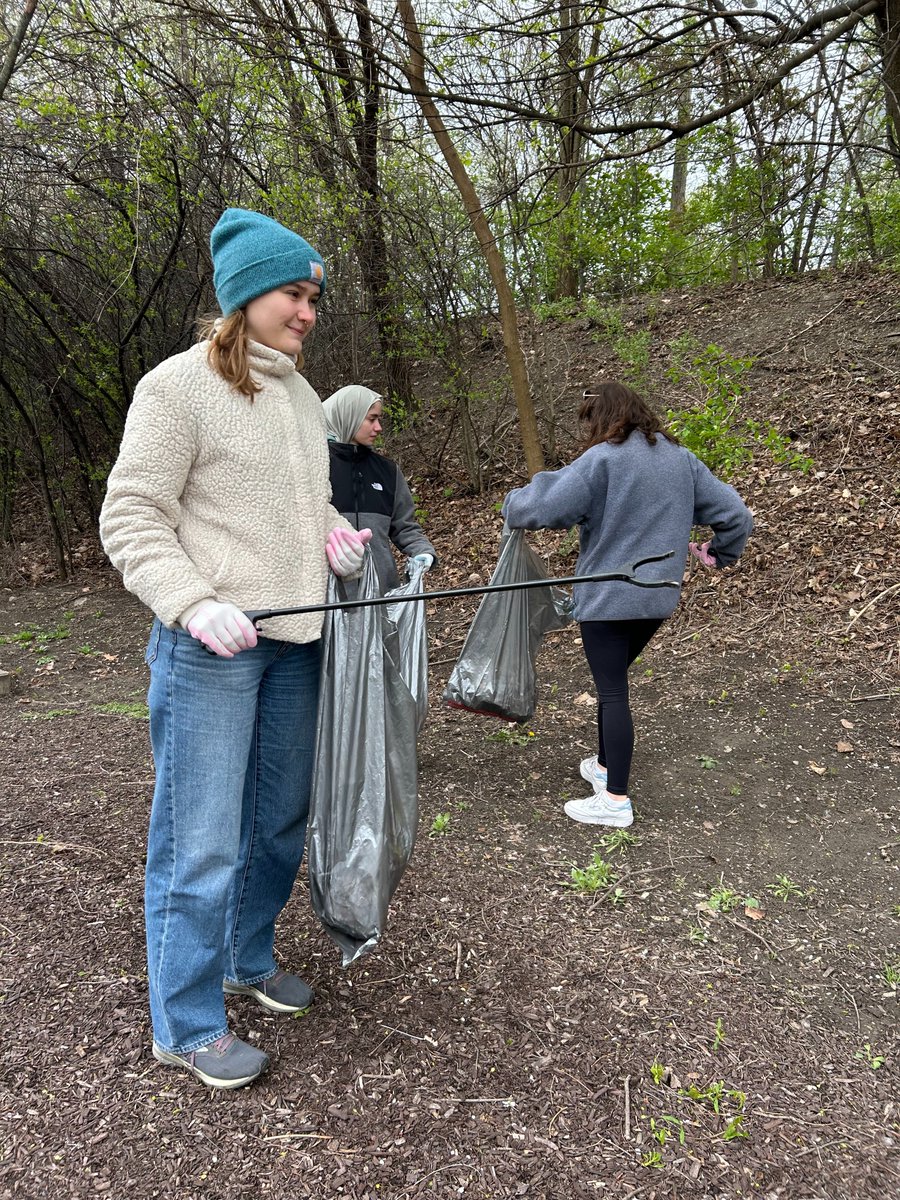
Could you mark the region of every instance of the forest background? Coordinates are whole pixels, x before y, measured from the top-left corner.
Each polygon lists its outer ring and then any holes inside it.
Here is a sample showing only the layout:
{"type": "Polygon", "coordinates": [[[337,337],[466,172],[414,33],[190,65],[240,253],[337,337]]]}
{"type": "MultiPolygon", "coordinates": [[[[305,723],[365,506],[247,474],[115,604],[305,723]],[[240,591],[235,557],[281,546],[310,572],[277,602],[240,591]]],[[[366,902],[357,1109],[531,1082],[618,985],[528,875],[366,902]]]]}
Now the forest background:
{"type": "MultiPolygon", "coordinates": [[[[234,204],[268,212],[307,235],[329,264],[330,289],[310,353],[309,376],[323,395],[348,381],[369,382],[387,394],[394,431],[433,425],[439,446],[453,445],[466,486],[477,493],[490,484],[499,445],[520,447],[528,473],[559,461],[559,383],[541,368],[539,324],[550,318],[589,320],[614,347],[631,380],[643,384],[648,334],[623,323],[621,301],[641,293],[895,261],[900,241],[900,2],[857,0],[832,6],[746,3],[476,3],[256,0],[238,4],[180,0],[84,3],[17,0],[0,5],[5,42],[0,65],[0,552],[11,581],[48,571],[21,555],[22,527],[50,549],[49,571],[65,578],[91,553],[98,511],[134,384],[147,369],[193,341],[196,316],[214,309],[207,235],[223,207],[234,204]],[[501,336],[507,369],[489,384],[475,376],[473,349],[501,336]],[[519,437],[502,414],[515,398],[519,437]]],[[[715,443],[733,427],[736,360],[687,336],[672,350],[671,377],[696,384],[681,435],[718,470],[730,464],[715,443]]],[[[790,462],[784,431],[762,424],[748,433],[790,462]]]]}

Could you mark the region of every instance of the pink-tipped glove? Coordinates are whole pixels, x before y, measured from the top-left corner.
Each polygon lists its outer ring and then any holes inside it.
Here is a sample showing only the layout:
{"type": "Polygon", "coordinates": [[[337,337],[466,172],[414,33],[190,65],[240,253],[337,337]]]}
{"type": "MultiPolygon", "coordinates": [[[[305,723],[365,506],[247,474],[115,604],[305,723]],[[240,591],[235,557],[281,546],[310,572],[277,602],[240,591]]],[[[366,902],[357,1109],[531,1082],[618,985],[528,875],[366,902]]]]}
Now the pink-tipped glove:
{"type": "Polygon", "coordinates": [[[216,655],[230,659],[241,651],[257,645],[257,631],[245,614],[233,604],[209,599],[205,599],[189,607],[181,616],[178,623],[188,632],[216,655]]]}
{"type": "Polygon", "coordinates": [[[694,542],[689,542],[689,550],[691,554],[707,567],[716,568],[718,564],[716,558],[709,552],[710,540],[702,544],[698,544],[694,542]]]}
{"type": "Polygon", "coordinates": [[[372,531],[367,528],[358,531],[352,531],[339,527],[330,532],[326,541],[326,554],[331,568],[336,575],[344,577],[357,575],[362,568],[366,543],[372,538],[372,531]]]}

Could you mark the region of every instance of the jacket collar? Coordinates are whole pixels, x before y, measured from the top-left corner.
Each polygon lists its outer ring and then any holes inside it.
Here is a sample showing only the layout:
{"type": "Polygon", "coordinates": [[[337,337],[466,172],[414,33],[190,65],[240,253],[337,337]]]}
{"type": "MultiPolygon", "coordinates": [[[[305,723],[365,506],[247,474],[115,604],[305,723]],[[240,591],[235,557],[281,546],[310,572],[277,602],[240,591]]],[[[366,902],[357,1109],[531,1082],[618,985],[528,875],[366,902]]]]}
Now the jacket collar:
{"type": "Polygon", "coordinates": [[[372,448],[368,446],[364,446],[354,443],[346,443],[334,441],[329,441],[329,447],[332,453],[337,457],[343,460],[352,462],[357,461],[370,455],[374,452],[372,448]]]}
{"type": "Polygon", "coordinates": [[[282,378],[296,371],[296,359],[264,345],[248,339],[248,358],[251,369],[258,375],[282,378]]]}

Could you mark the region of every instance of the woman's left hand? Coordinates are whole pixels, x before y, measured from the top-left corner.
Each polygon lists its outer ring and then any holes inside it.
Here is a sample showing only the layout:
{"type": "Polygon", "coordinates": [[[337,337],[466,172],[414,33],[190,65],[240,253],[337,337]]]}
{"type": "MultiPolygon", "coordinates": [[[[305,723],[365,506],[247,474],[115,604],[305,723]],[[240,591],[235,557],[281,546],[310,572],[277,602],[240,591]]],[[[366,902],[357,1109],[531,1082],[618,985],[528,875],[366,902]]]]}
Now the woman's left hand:
{"type": "Polygon", "coordinates": [[[331,568],[335,574],[341,577],[356,575],[362,567],[366,543],[372,538],[372,531],[367,528],[355,532],[339,527],[330,532],[326,541],[326,553],[331,568]]]}

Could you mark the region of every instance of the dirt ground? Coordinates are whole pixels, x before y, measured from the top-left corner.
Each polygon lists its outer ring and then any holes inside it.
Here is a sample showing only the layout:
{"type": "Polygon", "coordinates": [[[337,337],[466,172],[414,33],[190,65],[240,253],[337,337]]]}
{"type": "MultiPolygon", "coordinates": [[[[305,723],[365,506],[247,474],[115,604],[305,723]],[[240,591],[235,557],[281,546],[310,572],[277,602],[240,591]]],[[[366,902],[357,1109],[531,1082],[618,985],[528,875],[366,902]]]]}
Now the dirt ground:
{"type": "MultiPolygon", "coordinates": [[[[238,998],[228,1007],[234,1030],[269,1050],[273,1068],[255,1087],[218,1095],[151,1059],[142,924],[143,845],[152,787],[142,654],[148,617],[110,572],[92,570],[65,584],[0,588],[0,668],[13,673],[13,694],[0,698],[0,927],[1,1197],[5,1200],[196,1198],[606,1197],[825,1200],[888,1197],[900,1191],[900,747],[896,549],[900,522],[900,367],[895,353],[861,344],[894,302],[890,279],[867,276],[800,292],[723,289],[702,304],[694,293],[647,317],[662,343],[687,324],[722,341],[728,313],[745,304],[752,351],[788,347],[754,375],[753,401],[792,427],[815,461],[807,476],[759,461],[736,481],[755,511],[757,530],[743,565],[721,577],[691,568],[682,606],[632,670],[638,740],[632,786],[637,818],[628,841],[568,821],[561,803],[584,792],[577,763],[594,749],[594,709],[575,627],[550,635],[541,653],[538,711],[524,728],[448,709],[439,697],[475,607],[469,600],[429,607],[432,707],[420,744],[420,836],[381,946],[347,971],[311,912],[304,874],[280,924],[279,957],[313,984],[317,1002],[304,1019],[279,1019],[238,998]]],[[[492,506],[513,476],[476,501],[421,466],[416,489],[444,561],[430,588],[487,579],[500,526],[492,506]]],[[[602,351],[585,331],[559,343],[572,388],[601,366],[602,351]]],[[[555,573],[572,566],[555,534],[533,539],[555,573]]]]}

